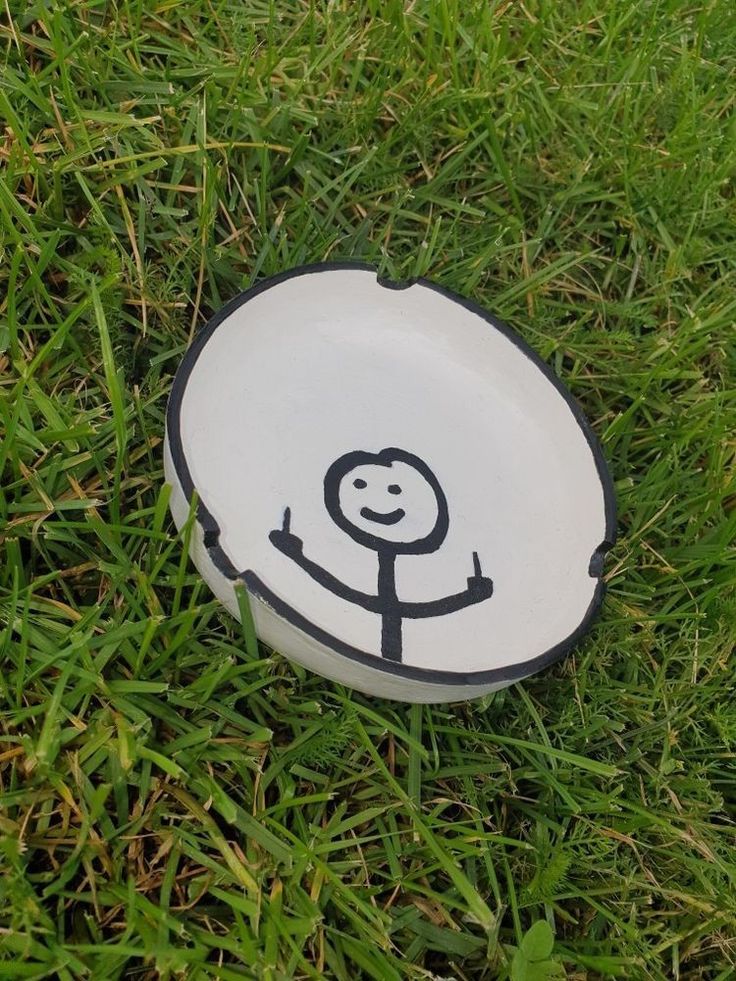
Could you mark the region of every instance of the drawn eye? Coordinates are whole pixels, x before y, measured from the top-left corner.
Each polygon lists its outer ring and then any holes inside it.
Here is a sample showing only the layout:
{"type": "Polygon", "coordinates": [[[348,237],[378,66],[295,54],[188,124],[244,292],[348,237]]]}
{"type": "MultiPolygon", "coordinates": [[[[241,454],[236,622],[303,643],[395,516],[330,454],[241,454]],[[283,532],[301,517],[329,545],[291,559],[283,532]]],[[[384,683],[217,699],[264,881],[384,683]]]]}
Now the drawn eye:
{"type": "Polygon", "coordinates": [[[402,492],[402,488],[397,484],[393,484],[388,486],[388,491],[390,494],[397,495],[402,492]]]}
{"type": "Polygon", "coordinates": [[[358,489],[364,489],[367,485],[366,481],[360,478],[356,478],[353,483],[353,486],[358,489]]]}

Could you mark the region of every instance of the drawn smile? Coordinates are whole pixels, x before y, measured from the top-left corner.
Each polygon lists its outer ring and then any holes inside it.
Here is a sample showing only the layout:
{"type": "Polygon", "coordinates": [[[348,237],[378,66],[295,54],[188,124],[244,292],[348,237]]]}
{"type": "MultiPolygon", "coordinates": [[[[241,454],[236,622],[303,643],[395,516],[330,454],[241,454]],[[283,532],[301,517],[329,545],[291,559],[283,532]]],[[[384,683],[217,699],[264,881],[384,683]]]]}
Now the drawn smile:
{"type": "Polygon", "coordinates": [[[371,521],[386,525],[392,525],[404,518],[405,512],[402,508],[398,508],[388,513],[382,513],[374,511],[367,507],[363,507],[360,511],[361,516],[371,521]]]}

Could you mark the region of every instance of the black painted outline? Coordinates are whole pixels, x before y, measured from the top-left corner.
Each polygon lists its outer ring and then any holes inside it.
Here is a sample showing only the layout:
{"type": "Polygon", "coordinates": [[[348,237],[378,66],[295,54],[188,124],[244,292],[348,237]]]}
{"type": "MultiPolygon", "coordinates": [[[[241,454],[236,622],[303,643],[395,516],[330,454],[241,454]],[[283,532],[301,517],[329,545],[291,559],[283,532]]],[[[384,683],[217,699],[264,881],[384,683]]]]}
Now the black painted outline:
{"type": "MultiPolygon", "coordinates": [[[[435,474],[423,459],[402,449],[387,448],[375,453],[364,451],[351,451],[342,455],[330,465],[324,479],[324,502],[329,515],[338,527],[357,543],[377,553],[378,561],[377,591],[375,595],[365,594],[344,583],[326,569],[304,555],[302,540],[291,532],[291,507],[284,509],[282,528],[270,531],[269,538],[275,548],[288,557],[315,581],[338,597],[382,616],[381,657],[396,662],[402,662],[402,620],[448,615],[489,598],[493,595],[493,582],[482,574],[478,552],[472,552],[474,573],[467,580],[466,590],[430,601],[404,602],[396,594],[395,565],[398,554],[429,554],[438,550],[445,539],[449,526],[449,510],[445,494],[435,474]],[[340,488],[344,479],[359,466],[391,468],[394,462],[404,463],[422,476],[433,492],[438,515],[430,532],[421,538],[402,542],[381,537],[357,526],[345,513],[340,502],[340,488]]],[[[406,514],[401,508],[386,514],[379,513],[363,506],[360,515],[385,526],[394,524],[406,514]]],[[[367,486],[366,481],[358,477],[353,485],[360,490],[367,486]]],[[[401,493],[399,485],[390,485],[389,493],[401,493]]]]}
{"type": "Polygon", "coordinates": [[[197,519],[203,531],[203,542],[216,569],[232,581],[243,581],[251,593],[297,629],[338,653],[378,671],[428,683],[465,686],[515,682],[539,671],[557,661],[583,637],[599,612],[605,591],[602,575],[606,553],[616,542],[616,504],[613,482],[600,444],[582,410],[572,395],[546,362],[510,327],[474,302],[422,277],[396,282],[382,277],[374,266],[364,262],[345,261],[302,265],[262,281],[236,296],[221,308],[197,334],[184,356],[174,378],[166,412],[166,429],[172,462],[185,498],[190,501],[196,492],[183,450],[179,425],[181,406],[189,377],[205,345],[219,325],[241,306],[261,293],[292,278],[324,272],[351,270],[374,273],[380,286],[390,289],[404,289],[416,284],[431,289],[484,320],[518,348],[542,373],[564,399],[580,428],[590,448],[604,495],[605,537],[592,554],[588,573],[598,580],[592,599],[580,624],[567,638],[537,657],[515,664],[473,672],[455,672],[438,669],[416,667],[387,660],[354,647],[334,637],[308,620],[269,589],[252,570],[239,572],[221,546],[219,525],[202,500],[197,501],[197,519]]]}

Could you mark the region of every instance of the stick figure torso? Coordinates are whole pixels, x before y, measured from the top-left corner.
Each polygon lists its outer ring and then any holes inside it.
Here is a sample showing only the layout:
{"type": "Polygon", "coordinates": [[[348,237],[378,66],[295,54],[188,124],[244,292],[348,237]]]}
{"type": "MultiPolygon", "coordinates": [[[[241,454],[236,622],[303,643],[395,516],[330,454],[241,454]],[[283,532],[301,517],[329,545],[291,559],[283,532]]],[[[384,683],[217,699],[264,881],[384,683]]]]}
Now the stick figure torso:
{"type": "Polygon", "coordinates": [[[395,565],[398,554],[426,554],[436,551],[445,539],[449,524],[447,501],[438,480],[424,461],[404,450],[389,448],[376,453],[353,451],[338,458],[329,468],[324,479],[324,499],[327,510],[334,522],[356,542],[376,552],[378,560],[377,590],[375,596],[349,587],[303,554],[303,542],[290,531],[291,512],[288,506],[284,512],[282,528],[272,531],[269,536],[273,545],[299,565],[310,577],[338,596],[382,616],[381,654],[385,659],[400,662],[402,658],[402,619],[439,616],[454,612],[489,598],[493,591],[492,579],[483,576],[477,552],[473,552],[473,573],[467,580],[467,587],[458,593],[427,602],[403,602],[398,598],[395,579],[395,565]]]}

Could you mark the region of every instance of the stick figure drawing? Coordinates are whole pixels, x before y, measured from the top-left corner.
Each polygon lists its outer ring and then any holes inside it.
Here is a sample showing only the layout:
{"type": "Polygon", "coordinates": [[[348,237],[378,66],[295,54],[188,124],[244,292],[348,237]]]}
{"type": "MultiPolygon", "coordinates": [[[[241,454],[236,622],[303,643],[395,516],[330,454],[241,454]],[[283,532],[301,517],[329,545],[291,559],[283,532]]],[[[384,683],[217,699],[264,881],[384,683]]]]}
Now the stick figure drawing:
{"type": "Polygon", "coordinates": [[[473,571],[462,591],[430,601],[406,602],[399,599],[396,586],[395,565],[399,554],[429,554],[439,549],[446,537],[449,525],[449,515],[446,497],[435,475],[424,461],[404,450],[389,447],[377,453],[351,451],[338,458],[328,469],[324,479],[324,503],[332,520],[357,543],[378,553],[377,594],[368,594],[353,588],[304,555],[302,540],[291,532],[291,508],[285,507],[282,528],[271,531],[269,537],[274,546],[298,565],[314,580],[337,596],[382,616],[381,652],[384,659],[396,662],[402,661],[402,622],[404,618],[436,617],[452,613],[490,598],[493,592],[493,580],[483,575],[477,551],[472,553],[473,571]]]}

